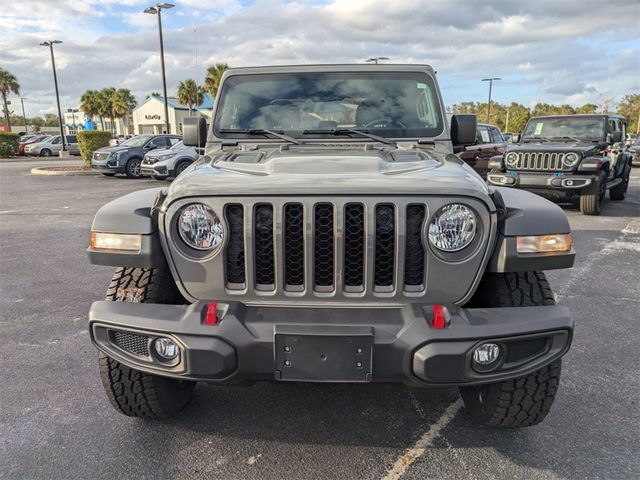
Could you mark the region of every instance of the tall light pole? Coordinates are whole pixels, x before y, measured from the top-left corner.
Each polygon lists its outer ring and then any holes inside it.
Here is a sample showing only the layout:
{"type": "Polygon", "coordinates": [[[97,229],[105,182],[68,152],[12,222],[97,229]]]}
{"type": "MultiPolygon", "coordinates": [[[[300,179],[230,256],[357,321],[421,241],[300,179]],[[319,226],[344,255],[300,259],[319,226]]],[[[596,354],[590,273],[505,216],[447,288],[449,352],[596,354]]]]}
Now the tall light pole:
{"type": "Polygon", "coordinates": [[[55,89],[60,130],[60,133],[62,141],[62,150],[65,151],[66,147],[65,136],[64,136],[62,116],[60,104],[59,93],[55,63],[55,59],[54,55],[53,46],[55,44],[61,44],[63,41],[55,40],[40,42],[40,46],[48,46],[50,49],[53,71],[55,89]]]}
{"type": "Polygon", "coordinates": [[[489,94],[488,98],[487,117],[487,123],[490,123],[491,98],[492,92],[492,85],[493,81],[497,81],[502,79],[498,77],[493,77],[491,78],[487,78],[480,80],[483,81],[488,81],[489,83],[489,94]]]}
{"type": "Polygon", "coordinates": [[[24,102],[25,98],[21,97],[20,97],[22,109],[23,117],[25,125],[25,134],[28,134],[28,128],[27,121],[25,113],[24,102]]]}
{"type": "Polygon", "coordinates": [[[165,125],[166,133],[170,133],[168,113],[168,102],[167,95],[166,76],[165,69],[164,52],[162,28],[161,13],[162,9],[169,9],[174,7],[174,5],[168,3],[162,2],[147,8],[143,12],[150,14],[157,15],[158,21],[159,40],[160,46],[160,53],[163,85],[164,105],[165,125]]]}
{"type": "Polygon", "coordinates": [[[388,57],[380,56],[378,57],[372,57],[366,60],[365,61],[365,62],[370,63],[378,64],[380,60],[389,60],[389,58],[388,57]]]}

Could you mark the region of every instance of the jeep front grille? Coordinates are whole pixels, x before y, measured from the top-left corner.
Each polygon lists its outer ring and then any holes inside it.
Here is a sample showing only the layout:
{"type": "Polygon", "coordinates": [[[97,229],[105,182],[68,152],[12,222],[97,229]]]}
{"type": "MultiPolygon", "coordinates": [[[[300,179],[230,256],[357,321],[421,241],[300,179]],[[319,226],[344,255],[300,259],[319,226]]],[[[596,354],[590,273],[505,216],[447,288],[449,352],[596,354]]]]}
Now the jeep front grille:
{"type": "Polygon", "coordinates": [[[508,167],[509,169],[522,170],[547,171],[556,171],[567,170],[571,169],[563,165],[563,159],[566,153],[534,152],[517,152],[518,157],[515,166],[516,167],[508,167]]]}
{"type": "Polygon", "coordinates": [[[250,288],[260,292],[282,292],[293,294],[311,290],[319,294],[333,292],[339,289],[345,293],[357,295],[369,291],[391,294],[395,291],[422,292],[426,284],[426,253],[422,240],[423,225],[426,215],[426,207],[422,204],[373,203],[322,201],[290,201],[277,206],[267,203],[225,204],[224,213],[228,230],[228,240],[224,255],[226,289],[239,291],[250,288]]]}

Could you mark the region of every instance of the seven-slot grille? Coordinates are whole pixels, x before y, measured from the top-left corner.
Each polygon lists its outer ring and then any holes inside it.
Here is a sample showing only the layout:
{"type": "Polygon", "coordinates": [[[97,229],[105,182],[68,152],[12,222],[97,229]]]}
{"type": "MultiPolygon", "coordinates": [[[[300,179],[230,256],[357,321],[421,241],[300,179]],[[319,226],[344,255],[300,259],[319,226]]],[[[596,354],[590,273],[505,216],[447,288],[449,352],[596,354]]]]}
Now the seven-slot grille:
{"type": "Polygon", "coordinates": [[[519,170],[557,171],[571,169],[563,165],[563,159],[566,153],[536,152],[517,152],[518,157],[514,169],[519,170]]]}
{"type": "Polygon", "coordinates": [[[250,288],[260,291],[283,291],[291,293],[313,290],[318,293],[340,290],[354,294],[370,291],[391,293],[397,289],[412,292],[424,291],[426,271],[425,251],[422,240],[423,223],[426,217],[426,206],[422,204],[397,205],[390,203],[367,204],[351,201],[340,203],[324,201],[302,203],[293,201],[276,206],[269,203],[241,204],[226,204],[224,211],[228,232],[228,241],[225,250],[225,278],[227,289],[232,291],[250,288]]]}

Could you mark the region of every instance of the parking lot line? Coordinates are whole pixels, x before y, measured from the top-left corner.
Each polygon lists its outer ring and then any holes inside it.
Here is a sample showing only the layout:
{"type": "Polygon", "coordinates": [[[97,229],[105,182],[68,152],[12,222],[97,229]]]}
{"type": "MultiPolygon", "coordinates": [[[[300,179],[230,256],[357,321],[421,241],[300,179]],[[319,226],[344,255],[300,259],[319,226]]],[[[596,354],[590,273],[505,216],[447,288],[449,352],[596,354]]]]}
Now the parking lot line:
{"type": "Polygon", "coordinates": [[[404,474],[408,467],[423,455],[428,447],[432,446],[435,439],[439,436],[441,431],[451,422],[463,405],[463,401],[459,398],[447,407],[445,411],[415,443],[412,448],[408,449],[402,456],[398,458],[383,480],[397,480],[404,474]]]}

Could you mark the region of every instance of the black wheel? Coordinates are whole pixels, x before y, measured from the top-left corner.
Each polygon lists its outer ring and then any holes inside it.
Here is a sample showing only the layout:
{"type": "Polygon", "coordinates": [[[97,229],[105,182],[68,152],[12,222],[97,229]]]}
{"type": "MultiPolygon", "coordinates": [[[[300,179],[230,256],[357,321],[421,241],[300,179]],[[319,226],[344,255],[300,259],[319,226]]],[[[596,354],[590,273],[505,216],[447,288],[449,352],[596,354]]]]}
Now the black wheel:
{"type": "Polygon", "coordinates": [[[52,154],[51,150],[45,148],[40,151],[40,156],[45,157],[50,157],[52,154]]]}
{"type": "Polygon", "coordinates": [[[609,191],[609,198],[613,201],[620,201],[625,200],[628,188],[631,169],[631,166],[627,166],[624,172],[621,183],[615,187],[611,188],[609,191]]]}
{"type": "Polygon", "coordinates": [[[175,177],[179,176],[191,163],[192,162],[186,161],[181,161],[176,165],[175,170],[175,177]]]}
{"type": "MultiPolygon", "coordinates": [[[[522,427],[531,426],[541,422],[549,412],[558,388],[562,361],[559,359],[530,374],[510,380],[477,386],[460,387],[460,392],[468,412],[479,422],[485,425],[500,427],[522,427]]],[[[554,305],[555,301],[550,287],[543,272],[520,272],[516,273],[486,273],[476,293],[467,306],[479,308],[554,305]]]]}
{"type": "MultiPolygon", "coordinates": [[[[196,382],[176,380],[142,372],[129,367],[100,352],[99,356],[100,374],[105,391],[113,407],[122,414],[133,417],[152,418],[167,418],[180,412],[189,402],[193,396],[196,382]]],[[[122,268],[116,270],[106,294],[106,300],[140,303],[180,304],[185,302],[168,271],[156,269],[122,268]]]]}
{"type": "Polygon", "coordinates": [[[602,171],[597,178],[589,188],[585,192],[580,195],[580,210],[583,215],[600,215],[606,196],[606,174],[602,171]]]}
{"type": "Polygon", "coordinates": [[[141,169],[141,158],[131,158],[127,163],[125,168],[125,172],[128,178],[142,178],[141,169]]]}
{"type": "Polygon", "coordinates": [[[106,176],[111,177],[115,176],[115,173],[103,173],[105,172],[101,173],[106,176]]]}

